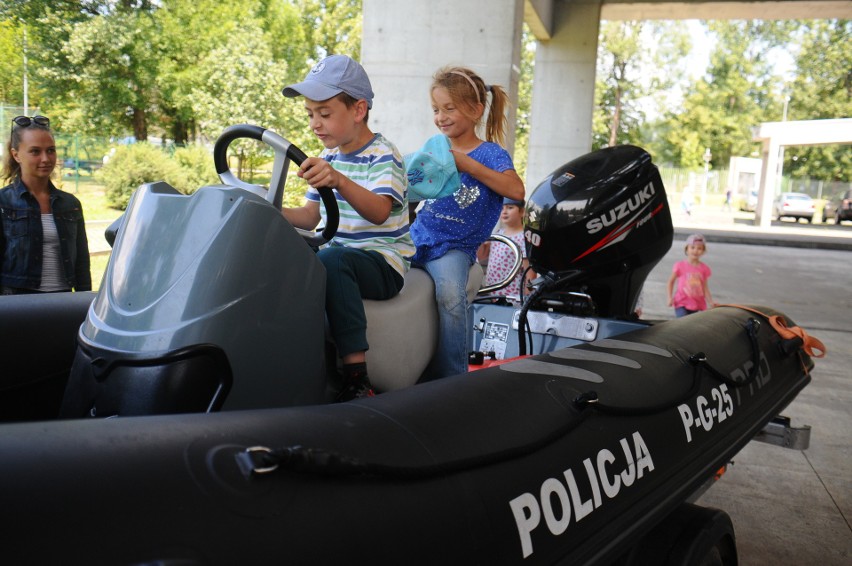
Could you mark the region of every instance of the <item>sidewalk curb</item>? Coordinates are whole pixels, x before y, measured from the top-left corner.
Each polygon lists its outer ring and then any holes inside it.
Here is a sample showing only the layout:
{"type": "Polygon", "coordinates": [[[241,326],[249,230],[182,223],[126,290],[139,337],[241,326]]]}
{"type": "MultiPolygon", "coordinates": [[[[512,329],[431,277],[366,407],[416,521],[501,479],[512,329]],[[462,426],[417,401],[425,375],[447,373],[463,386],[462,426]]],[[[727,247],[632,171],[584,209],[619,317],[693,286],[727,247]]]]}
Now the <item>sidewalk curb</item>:
{"type": "Polygon", "coordinates": [[[733,243],[742,244],[817,249],[852,251],[852,238],[832,236],[801,235],[768,231],[764,232],[751,232],[713,228],[702,226],[674,226],[675,240],[685,240],[688,235],[694,233],[701,233],[712,242],[733,243]]]}

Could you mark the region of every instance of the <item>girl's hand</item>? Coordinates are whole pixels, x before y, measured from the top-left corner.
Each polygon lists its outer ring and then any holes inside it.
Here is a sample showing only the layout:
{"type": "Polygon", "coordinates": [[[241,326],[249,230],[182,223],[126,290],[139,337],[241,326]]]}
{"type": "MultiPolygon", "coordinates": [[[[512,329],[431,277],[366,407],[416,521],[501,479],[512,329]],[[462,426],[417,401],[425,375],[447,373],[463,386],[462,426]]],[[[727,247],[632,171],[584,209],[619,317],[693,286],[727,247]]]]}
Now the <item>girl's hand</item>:
{"type": "Polygon", "coordinates": [[[671,307],[672,305],[673,307],[673,301],[670,297],[667,301],[667,306],[671,307]]]}
{"type": "Polygon", "coordinates": [[[500,196],[520,200],[525,198],[524,184],[513,168],[500,172],[480,163],[463,152],[451,149],[456,165],[457,170],[461,173],[466,173],[472,176],[500,196]]]}
{"type": "Polygon", "coordinates": [[[449,149],[454,158],[457,170],[461,173],[466,173],[473,174],[472,168],[479,163],[465,153],[454,149],[449,149]]]}
{"type": "Polygon", "coordinates": [[[490,241],[486,241],[481,244],[477,250],[477,261],[481,264],[487,262],[489,258],[490,252],[490,241]]]}
{"type": "Polygon", "coordinates": [[[317,157],[310,157],[304,161],[297,172],[297,176],[303,178],[308,184],[314,188],[337,188],[340,184],[339,173],[333,168],[329,162],[317,157]]]}

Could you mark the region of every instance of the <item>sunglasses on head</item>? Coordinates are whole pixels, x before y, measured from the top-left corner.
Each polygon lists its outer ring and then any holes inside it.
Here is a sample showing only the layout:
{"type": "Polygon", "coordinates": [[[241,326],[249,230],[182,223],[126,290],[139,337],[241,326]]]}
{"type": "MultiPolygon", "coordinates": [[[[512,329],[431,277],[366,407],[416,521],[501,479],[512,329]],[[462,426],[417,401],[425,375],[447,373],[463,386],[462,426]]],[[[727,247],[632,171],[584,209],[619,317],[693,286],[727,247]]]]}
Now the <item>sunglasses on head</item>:
{"type": "Polygon", "coordinates": [[[13,123],[19,127],[24,128],[28,127],[34,123],[41,126],[49,127],[50,121],[47,117],[39,115],[31,117],[25,116],[18,116],[12,119],[13,123]]]}

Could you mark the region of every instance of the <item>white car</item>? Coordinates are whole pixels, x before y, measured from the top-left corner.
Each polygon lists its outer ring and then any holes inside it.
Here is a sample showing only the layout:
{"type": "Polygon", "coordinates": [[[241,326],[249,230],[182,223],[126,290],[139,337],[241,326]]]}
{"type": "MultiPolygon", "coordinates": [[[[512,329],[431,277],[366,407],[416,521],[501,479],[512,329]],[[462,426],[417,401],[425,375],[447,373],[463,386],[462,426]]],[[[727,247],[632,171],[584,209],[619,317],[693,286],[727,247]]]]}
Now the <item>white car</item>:
{"type": "Polygon", "coordinates": [[[757,206],[758,196],[758,190],[750,190],[747,195],[742,197],[740,204],[740,210],[747,212],[755,212],[757,206]]]}
{"type": "Polygon", "coordinates": [[[774,216],[779,220],[784,217],[792,218],[796,221],[803,217],[808,223],[812,222],[815,210],[814,201],[809,195],[801,193],[783,193],[774,201],[774,216]]]}

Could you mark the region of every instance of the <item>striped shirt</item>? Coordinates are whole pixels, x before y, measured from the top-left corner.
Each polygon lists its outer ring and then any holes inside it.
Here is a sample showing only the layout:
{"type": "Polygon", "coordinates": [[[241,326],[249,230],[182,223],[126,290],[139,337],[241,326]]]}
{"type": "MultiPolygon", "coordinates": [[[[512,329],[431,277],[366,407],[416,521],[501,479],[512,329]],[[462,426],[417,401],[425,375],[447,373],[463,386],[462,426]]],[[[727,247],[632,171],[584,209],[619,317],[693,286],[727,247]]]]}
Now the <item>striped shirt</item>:
{"type": "MultiPolygon", "coordinates": [[[[410,263],[406,258],[414,254],[415,249],[409,234],[407,183],[401,155],[395,146],[380,134],[375,134],[374,138],[362,148],[352,153],[341,153],[338,149],[324,150],[320,156],[330,163],[335,169],[357,184],[376,194],[389,196],[392,200],[391,213],[384,223],[376,225],[363,218],[338,192],[334,191],[340,213],[339,227],[335,237],[328,245],[337,245],[375,251],[381,254],[390,266],[403,276],[408,269],[410,263]]],[[[305,195],[308,200],[320,202],[319,192],[310,187],[305,195]]],[[[325,209],[320,206],[322,219],[326,222],[325,209]]]]}
{"type": "Polygon", "coordinates": [[[41,220],[43,236],[42,245],[42,267],[41,282],[38,290],[45,292],[61,291],[70,290],[64,276],[59,238],[53,215],[42,213],[41,220]]]}

